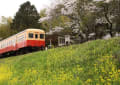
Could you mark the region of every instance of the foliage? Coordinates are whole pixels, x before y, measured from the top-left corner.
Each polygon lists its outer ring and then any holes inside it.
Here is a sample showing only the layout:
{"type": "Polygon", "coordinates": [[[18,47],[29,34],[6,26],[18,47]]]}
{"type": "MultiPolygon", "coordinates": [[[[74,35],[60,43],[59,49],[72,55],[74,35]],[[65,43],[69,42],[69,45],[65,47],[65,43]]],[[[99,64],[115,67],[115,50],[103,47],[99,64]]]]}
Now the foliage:
{"type": "Polygon", "coordinates": [[[46,17],[46,9],[44,9],[40,11],[40,16],[41,18],[46,17]]]}
{"type": "MultiPolygon", "coordinates": [[[[62,11],[64,16],[66,16],[70,18],[71,26],[69,27],[75,29],[79,29],[79,30],[77,34],[78,38],[86,41],[89,40],[89,37],[91,33],[94,33],[95,35],[93,39],[99,39],[108,34],[112,36],[111,37],[115,36],[116,33],[119,33],[120,30],[119,25],[119,21],[120,21],[119,17],[120,11],[120,7],[119,5],[120,1],[118,0],[87,0],[61,0],[62,2],[62,7],[61,11],[62,11]]],[[[58,13],[54,13],[58,15],[62,12],[58,11],[56,12],[58,13]]],[[[61,4],[61,2],[59,3],[61,4]]],[[[61,7],[61,5],[59,6],[61,7]]]]}
{"type": "Polygon", "coordinates": [[[32,53],[20,56],[11,57],[3,59],[0,59],[0,76],[0,84],[3,85],[118,85],[120,82],[120,77],[119,79],[120,73],[120,69],[118,64],[118,60],[114,55],[120,50],[120,46],[119,41],[120,43],[120,38],[112,38],[114,39],[106,40],[102,40],[90,41],[83,44],[77,45],[73,45],[68,47],[56,48],[51,49],[47,51],[42,51],[34,53],[32,53]]]}
{"type": "Polygon", "coordinates": [[[10,27],[11,22],[12,24],[12,18],[11,17],[5,18],[7,17],[2,17],[2,22],[0,24],[0,38],[2,39],[6,38],[15,33],[15,30],[12,30],[10,27]]]}
{"type": "Polygon", "coordinates": [[[61,12],[62,8],[64,8],[64,5],[59,3],[59,4],[56,5],[50,8],[45,11],[46,10],[42,10],[40,13],[40,14],[42,17],[44,13],[44,17],[43,18],[47,17],[48,19],[42,22],[42,24],[46,31],[49,31],[56,27],[60,27],[65,28],[69,25],[66,23],[70,22],[70,18],[66,16],[64,16],[61,12]]]}
{"type": "MultiPolygon", "coordinates": [[[[49,23],[47,21],[43,21],[44,22],[41,22],[42,27],[47,33],[49,30],[49,23]]],[[[40,15],[41,19],[47,17],[46,10],[47,9],[44,9],[40,11],[40,15]]]]}
{"type": "Polygon", "coordinates": [[[40,28],[41,24],[40,26],[40,22],[39,24],[38,21],[40,18],[40,17],[34,5],[30,5],[32,4],[28,1],[24,3],[20,6],[20,7],[13,20],[13,24],[12,22],[11,27],[13,29],[15,29],[19,31],[29,28],[40,28]]]}

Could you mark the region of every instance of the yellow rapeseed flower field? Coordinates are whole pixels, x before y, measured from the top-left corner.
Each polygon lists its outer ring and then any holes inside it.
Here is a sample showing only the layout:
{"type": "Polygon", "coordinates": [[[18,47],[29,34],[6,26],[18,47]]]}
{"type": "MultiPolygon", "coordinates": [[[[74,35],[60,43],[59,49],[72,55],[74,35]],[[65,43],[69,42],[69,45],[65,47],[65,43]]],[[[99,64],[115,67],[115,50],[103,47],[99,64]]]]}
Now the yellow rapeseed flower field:
{"type": "Polygon", "coordinates": [[[74,45],[66,47],[56,48],[50,49],[46,51],[42,51],[23,55],[1,59],[0,60],[0,85],[119,85],[120,83],[120,61],[119,63],[120,58],[120,54],[119,49],[120,51],[120,46],[119,41],[120,43],[120,38],[112,38],[114,39],[106,40],[99,40],[87,42],[79,45],[74,45]]]}

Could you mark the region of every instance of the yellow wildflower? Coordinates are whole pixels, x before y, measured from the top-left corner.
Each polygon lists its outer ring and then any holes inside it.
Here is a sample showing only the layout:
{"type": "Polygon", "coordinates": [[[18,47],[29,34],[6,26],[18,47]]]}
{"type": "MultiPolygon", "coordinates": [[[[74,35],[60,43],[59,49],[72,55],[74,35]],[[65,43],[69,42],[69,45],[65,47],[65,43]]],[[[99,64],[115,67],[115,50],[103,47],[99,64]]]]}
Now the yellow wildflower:
{"type": "Polygon", "coordinates": [[[85,82],[89,83],[92,82],[92,81],[93,80],[89,79],[85,82]]]}
{"type": "Polygon", "coordinates": [[[120,69],[118,69],[119,74],[120,73],[120,69]]]}
{"type": "Polygon", "coordinates": [[[107,81],[111,81],[111,79],[107,79],[107,81]]]}

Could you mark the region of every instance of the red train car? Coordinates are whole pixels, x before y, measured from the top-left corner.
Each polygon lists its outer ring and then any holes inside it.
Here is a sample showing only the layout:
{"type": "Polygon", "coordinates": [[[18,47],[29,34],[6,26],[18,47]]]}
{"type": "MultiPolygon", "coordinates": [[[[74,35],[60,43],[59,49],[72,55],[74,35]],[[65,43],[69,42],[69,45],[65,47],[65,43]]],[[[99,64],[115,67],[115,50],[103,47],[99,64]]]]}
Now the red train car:
{"type": "Polygon", "coordinates": [[[45,46],[45,34],[44,30],[36,29],[27,29],[10,37],[1,41],[0,42],[0,54],[8,53],[9,52],[14,51],[12,52],[17,51],[20,49],[30,47],[44,48],[45,46]]]}

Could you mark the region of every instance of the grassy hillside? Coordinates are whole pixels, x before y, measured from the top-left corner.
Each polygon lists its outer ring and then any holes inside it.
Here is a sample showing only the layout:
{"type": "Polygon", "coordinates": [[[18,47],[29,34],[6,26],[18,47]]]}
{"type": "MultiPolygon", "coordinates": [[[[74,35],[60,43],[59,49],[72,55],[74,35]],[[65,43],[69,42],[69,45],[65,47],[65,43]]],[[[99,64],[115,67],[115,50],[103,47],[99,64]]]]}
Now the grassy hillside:
{"type": "Polygon", "coordinates": [[[73,46],[51,49],[47,51],[42,51],[28,54],[20,56],[11,57],[2,59],[0,59],[0,85],[112,85],[116,85],[120,84],[120,38],[112,38],[114,39],[106,40],[99,40],[93,41],[78,45],[73,45],[73,46]]]}

